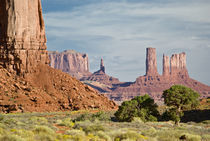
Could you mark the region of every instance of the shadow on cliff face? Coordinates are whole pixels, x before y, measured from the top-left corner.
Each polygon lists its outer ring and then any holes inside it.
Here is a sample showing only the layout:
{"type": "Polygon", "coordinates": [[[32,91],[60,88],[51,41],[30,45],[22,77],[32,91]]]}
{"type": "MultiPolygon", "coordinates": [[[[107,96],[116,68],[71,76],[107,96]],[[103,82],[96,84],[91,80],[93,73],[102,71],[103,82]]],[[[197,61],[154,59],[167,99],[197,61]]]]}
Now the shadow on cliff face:
{"type": "Polygon", "coordinates": [[[206,109],[204,110],[194,110],[186,111],[184,112],[184,116],[182,117],[181,122],[201,122],[206,120],[210,120],[210,109],[206,109]]]}

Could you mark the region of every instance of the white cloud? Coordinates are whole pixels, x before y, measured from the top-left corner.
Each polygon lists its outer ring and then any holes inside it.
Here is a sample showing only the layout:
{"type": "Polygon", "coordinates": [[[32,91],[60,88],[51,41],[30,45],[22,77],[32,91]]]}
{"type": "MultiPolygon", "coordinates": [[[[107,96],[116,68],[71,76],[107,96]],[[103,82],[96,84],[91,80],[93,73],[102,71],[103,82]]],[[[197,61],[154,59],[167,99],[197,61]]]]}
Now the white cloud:
{"type": "MultiPolygon", "coordinates": [[[[88,53],[91,60],[91,69],[92,71],[97,69],[95,64],[99,61],[93,59],[95,55],[96,58],[105,57],[106,66],[109,74],[118,74],[118,77],[122,80],[134,80],[139,75],[143,75],[145,66],[145,48],[149,46],[156,47],[160,57],[162,53],[169,52],[171,50],[178,49],[181,51],[186,51],[190,50],[194,51],[201,46],[205,47],[209,47],[210,41],[209,39],[210,35],[210,2],[204,1],[183,2],[179,0],[179,1],[162,4],[142,2],[135,2],[133,3],[128,1],[118,2],[100,2],[79,6],[74,8],[69,11],[44,13],[45,21],[48,38],[48,49],[63,50],[59,47],[61,43],[50,39],[54,38],[62,40],[62,45],[65,45],[65,49],[69,48],[70,49],[75,48],[79,51],[88,53]]],[[[200,79],[197,72],[191,71],[192,76],[209,84],[210,84],[209,79],[205,78],[200,79]]],[[[210,66],[203,66],[199,71],[203,69],[210,71],[210,66]]],[[[189,62],[189,67],[194,66],[199,65],[190,61],[189,62]]],[[[161,64],[161,59],[159,56],[159,64],[161,64]]],[[[192,58],[188,58],[188,60],[193,60],[192,58]]],[[[206,58],[210,60],[210,56],[206,58]]]]}

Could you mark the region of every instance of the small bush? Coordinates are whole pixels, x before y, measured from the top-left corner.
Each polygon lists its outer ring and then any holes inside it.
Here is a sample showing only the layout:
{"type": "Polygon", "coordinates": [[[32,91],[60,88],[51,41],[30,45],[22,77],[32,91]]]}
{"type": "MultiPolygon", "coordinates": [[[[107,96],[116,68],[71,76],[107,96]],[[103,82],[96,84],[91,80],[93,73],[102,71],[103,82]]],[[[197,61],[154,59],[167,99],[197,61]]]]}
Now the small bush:
{"type": "Polygon", "coordinates": [[[67,135],[76,136],[85,136],[85,132],[84,132],[81,130],[74,129],[72,130],[68,130],[65,132],[67,135]]]}
{"type": "Polygon", "coordinates": [[[36,134],[39,134],[44,133],[45,134],[49,134],[53,135],[55,133],[54,130],[53,130],[50,128],[46,126],[39,126],[35,127],[36,128],[32,131],[36,134]]]}
{"type": "Polygon", "coordinates": [[[113,135],[114,137],[113,136],[114,141],[128,140],[143,141],[147,139],[148,138],[135,131],[125,130],[127,131],[120,130],[122,131],[118,130],[120,131],[114,133],[113,135]]]}
{"type": "Polygon", "coordinates": [[[48,120],[46,118],[42,117],[31,117],[30,120],[33,124],[41,125],[49,123],[48,122],[48,120]]]}
{"type": "Polygon", "coordinates": [[[105,131],[105,128],[101,125],[90,125],[92,126],[83,127],[83,130],[87,133],[94,133],[100,131],[105,131]]]}
{"type": "Polygon", "coordinates": [[[106,113],[102,111],[98,112],[97,113],[92,115],[93,120],[106,121],[110,120],[110,116],[106,113]]]}
{"type": "Polygon", "coordinates": [[[74,128],[77,129],[81,129],[87,134],[91,133],[95,133],[99,131],[105,131],[105,127],[102,125],[98,123],[92,123],[89,121],[84,121],[86,122],[77,123],[74,128]]]}
{"type": "Polygon", "coordinates": [[[183,134],[186,136],[186,140],[189,141],[201,141],[201,136],[197,135],[190,134],[188,133],[183,134]]]}
{"type": "Polygon", "coordinates": [[[1,122],[4,118],[4,115],[0,114],[0,120],[1,122]]]}
{"type": "Polygon", "coordinates": [[[109,137],[106,133],[102,131],[98,131],[95,135],[99,137],[100,139],[104,139],[106,141],[112,141],[111,137],[109,137]]]}
{"type": "Polygon", "coordinates": [[[85,113],[81,115],[74,120],[79,121],[87,121],[85,120],[94,121],[98,120],[102,121],[106,121],[110,120],[110,116],[104,112],[103,111],[99,111],[101,112],[98,112],[94,114],[85,113]]]}
{"type": "Polygon", "coordinates": [[[155,128],[153,127],[150,128],[146,130],[144,130],[142,131],[142,135],[151,137],[155,137],[157,132],[155,128]]]}
{"type": "Polygon", "coordinates": [[[48,134],[44,133],[41,133],[35,136],[35,140],[40,141],[55,141],[55,139],[53,135],[48,134]]]}
{"type": "Polygon", "coordinates": [[[71,128],[74,126],[74,122],[70,119],[72,118],[67,118],[61,121],[61,120],[56,121],[58,122],[58,125],[63,126],[65,126],[71,128]]]}
{"type": "Polygon", "coordinates": [[[24,141],[22,138],[16,135],[5,135],[1,137],[0,136],[0,141],[24,141]]]}
{"type": "Polygon", "coordinates": [[[85,114],[82,114],[74,120],[77,121],[82,121],[91,120],[92,118],[91,119],[91,114],[87,113],[83,113],[85,114]]]}
{"type": "Polygon", "coordinates": [[[181,136],[183,131],[174,130],[170,130],[166,129],[168,130],[161,130],[157,131],[156,135],[158,140],[163,141],[178,141],[181,136]]]}
{"type": "Polygon", "coordinates": [[[206,135],[202,135],[202,141],[210,141],[210,135],[208,134],[204,134],[206,135]]]}
{"type": "Polygon", "coordinates": [[[19,130],[15,129],[12,129],[9,131],[13,132],[11,133],[19,136],[23,138],[28,138],[26,139],[32,140],[32,139],[34,136],[33,132],[31,131],[26,130],[22,129],[17,129],[19,130]]]}

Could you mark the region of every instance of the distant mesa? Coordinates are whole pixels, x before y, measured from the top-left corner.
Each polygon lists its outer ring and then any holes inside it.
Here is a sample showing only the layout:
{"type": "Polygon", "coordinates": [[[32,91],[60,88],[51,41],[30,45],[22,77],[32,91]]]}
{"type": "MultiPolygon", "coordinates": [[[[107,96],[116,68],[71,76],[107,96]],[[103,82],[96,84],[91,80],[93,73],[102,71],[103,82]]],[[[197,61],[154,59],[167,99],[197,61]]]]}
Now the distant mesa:
{"type": "MultiPolygon", "coordinates": [[[[170,57],[164,54],[163,53],[163,58],[162,62],[163,64],[163,68],[162,75],[158,73],[157,68],[157,64],[156,49],[151,47],[146,49],[146,74],[137,78],[135,82],[121,82],[116,78],[107,75],[105,71],[104,59],[101,59],[100,64],[100,69],[92,74],[91,75],[87,75],[79,79],[82,81],[108,97],[112,100],[119,102],[130,99],[136,96],[142,95],[147,93],[154,98],[156,102],[161,103],[162,101],[161,97],[163,90],[167,89],[175,84],[179,84],[187,86],[197,91],[201,94],[201,98],[210,97],[210,87],[197,81],[190,78],[188,72],[186,65],[186,53],[183,52],[179,54],[174,54],[170,57]]],[[[75,63],[75,65],[81,66],[80,63],[75,63]]],[[[89,60],[84,60],[87,62],[89,60]]]]}
{"type": "Polygon", "coordinates": [[[89,71],[89,63],[88,56],[87,54],[79,53],[73,50],[66,50],[62,52],[54,51],[50,51],[48,52],[50,61],[50,66],[53,68],[61,70],[64,72],[65,72],[78,79],[80,79],[83,77],[87,77],[92,74],[89,71]]]}

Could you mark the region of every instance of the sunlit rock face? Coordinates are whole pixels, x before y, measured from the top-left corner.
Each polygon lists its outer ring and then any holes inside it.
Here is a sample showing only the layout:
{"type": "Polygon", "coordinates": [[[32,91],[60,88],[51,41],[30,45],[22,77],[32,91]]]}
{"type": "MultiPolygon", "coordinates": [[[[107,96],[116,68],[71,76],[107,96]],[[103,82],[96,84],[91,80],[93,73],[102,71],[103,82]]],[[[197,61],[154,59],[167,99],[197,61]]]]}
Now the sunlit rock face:
{"type": "Polygon", "coordinates": [[[64,72],[68,73],[72,76],[78,78],[76,79],[81,79],[82,77],[86,77],[92,74],[89,71],[89,65],[88,56],[87,54],[79,53],[73,50],[66,50],[62,52],[53,51],[49,51],[50,66],[53,68],[61,70],[64,72]]]}
{"type": "Polygon", "coordinates": [[[11,72],[22,75],[35,71],[35,67],[39,64],[45,64],[49,63],[46,48],[46,40],[44,22],[42,14],[41,0],[1,0],[0,9],[0,64],[5,68],[11,72]]]}

